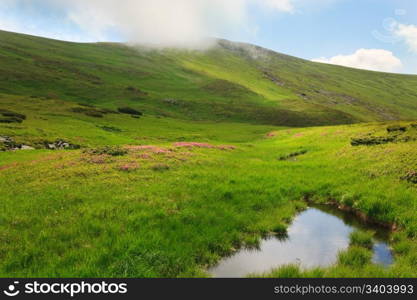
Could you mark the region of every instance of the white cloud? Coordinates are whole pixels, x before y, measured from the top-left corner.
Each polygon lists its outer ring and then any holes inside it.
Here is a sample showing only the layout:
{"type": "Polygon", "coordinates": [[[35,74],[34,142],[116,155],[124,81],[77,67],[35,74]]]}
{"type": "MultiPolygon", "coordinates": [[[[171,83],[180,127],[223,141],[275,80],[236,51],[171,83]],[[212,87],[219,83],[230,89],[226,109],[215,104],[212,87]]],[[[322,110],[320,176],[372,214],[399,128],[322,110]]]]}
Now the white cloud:
{"type": "Polygon", "coordinates": [[[262,8],[262,13],[291,13],[302,10],[326,6],[341,0],[0,0],[0,28],[48,37],[78,41],[84,40],[93,41],[104,41],[113,40],[117,36],[117,40],[127,39],[132,42],[166,46],[187,47],[204,46],[207,41],[206,37],[211,37],[255,35],[259,28],[255,21],[260,17],[251,15],[254,8],[262,8]],[[3,19],[8,17],[7,24],[3,19]]]}
{"type": "Polygon", "coordinates": [[[417,26],[413,25],[398,24],[395,29],[394,32],[397,36],[403,39],[409,47],[411,51],[417,53],[417,26]]]}
{"type": "Polygon", "coordinates": [[[355,68],[362,69],[377,71],[388,72],[395,72],[400,71],[403,65],[400,59],[395,56],[392,52],[386,50],[380,49],[358,49],[354,54],[348,55],[339,55],[329,58],[323,58],[313,59],[313,61],[318,62],[338,65],[355,68]]]}
{"type": "Polygon", "coordinates": [[[294,11],[294,7],[293,0],[261,0],[261,2],[263,1],[265,5],[273,9],[275,9],[281,11],[292,12],[294,11]]]}
{"type": "Polygon", "coordinates": [[[107,30],[117,30],[123,33],[129,41],[165,46],[177,46],[192,47],[202,45],[207,41],[206,37],[222,35],[225,31],[246,30],[251,33],[257,24],[249,25],[249,15],[251,6],[255,5],[267,8],[275,12],[290,12],[294,11],[293,2],[298,0],[170,0],[126,0],[122,1],[118,0],[49,0],[50,4],[60,5],[67,13],[68,18],[79,26],[90,35],[95,37],[99,40],[105,40],[107,30]]]}

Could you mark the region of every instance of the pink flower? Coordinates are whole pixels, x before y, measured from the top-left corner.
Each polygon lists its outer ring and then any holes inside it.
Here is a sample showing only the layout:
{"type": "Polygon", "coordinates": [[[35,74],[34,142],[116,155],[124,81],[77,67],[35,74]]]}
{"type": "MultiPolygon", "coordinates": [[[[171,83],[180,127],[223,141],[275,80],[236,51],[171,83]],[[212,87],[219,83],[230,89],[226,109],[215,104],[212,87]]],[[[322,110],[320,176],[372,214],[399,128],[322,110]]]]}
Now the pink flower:
{"type": "Polygon", "coordinates": [[[213,149],[214,148],[222,150],[232,150],[237,148],[235,146],[227,145],[214,146],[214,145],[206,143],[190,142],[178,142],[173,144],[176,147],[184,147],[191,148],[195,147],[200,148],[209,148],[213,149]]]}

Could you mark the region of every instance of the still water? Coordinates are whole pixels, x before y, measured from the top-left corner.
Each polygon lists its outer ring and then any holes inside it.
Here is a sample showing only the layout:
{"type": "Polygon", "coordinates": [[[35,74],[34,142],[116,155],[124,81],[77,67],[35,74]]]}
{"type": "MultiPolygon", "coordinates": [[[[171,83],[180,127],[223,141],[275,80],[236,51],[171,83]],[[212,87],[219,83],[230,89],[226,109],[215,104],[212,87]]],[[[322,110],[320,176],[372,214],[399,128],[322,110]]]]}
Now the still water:
{"type": "Polygon", "coordinates": [[[351,215],[325,207],[310,207],[298,215],[288,229],[288,235],[285,239],[274,237],[265,238],[257,249],[242,249],[231,256],[224,259],[216,266],[208,271],[214,277],[243,277],[253,273],[263,273],[284,264],[297,263],[306,268],[331,265],[337,261],[338,252],[349,247],[349,234],[356,229],[368,229],[376,232],[374,240],[373,253],[373,263],[389,266],[393,260],[391,252],[387,243],[388,237],[387,231],[361,223],[351,215]]]}

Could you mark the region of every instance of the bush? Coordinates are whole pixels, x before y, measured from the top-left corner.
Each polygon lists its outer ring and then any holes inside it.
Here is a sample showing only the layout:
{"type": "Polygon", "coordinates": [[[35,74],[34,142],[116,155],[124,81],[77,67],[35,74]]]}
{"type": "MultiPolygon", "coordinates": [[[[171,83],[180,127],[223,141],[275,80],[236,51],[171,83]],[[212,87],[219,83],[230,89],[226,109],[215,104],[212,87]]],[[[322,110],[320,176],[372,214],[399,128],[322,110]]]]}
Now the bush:
{"type": "Polygon", "coordinates": [[[143,115],[143,113],[135,109],[128,107],[122,107],[117,109],[121,113],[134,115],[139,116],[143,115]]]}
{"type": "Polygon", "coordinates": [[[356,138],[352,138],[351,143],[352,146],[369,145],[367,146],[374,145],[386,144],[388,143],[397,141],[395,136],[392,137],[374,137],[356,138]]]}
{"type": "Polygon", "coordinates": [[[26,115],[22,114],[7,110],[0,109],[0,115],[4,116],[2,117],[0,117],[0,123],[21,123],[26,119],[26,115]]]}
{"type": "Polygon", "coordinates": [[[9,117],[0,117],[0,123],[22,123],[23,121],[22,119],[9,117]]]}
{"type": "Polygon", "coordinates": [[[85,112],[85,115],[92,117],[98,118],[102,118],[103,116],[103,114],[98,111],[90,110],[92,111],[89,111],[85,112]]]}
{"type": "Polygon", "coordinates": [[[123,156],[127,154],[129,152],[128,151],[117,146],[102,146],[104,147],[93,148],[95,149],[90,149],[86,150],[87,153],[97,155],[102,155],[119,156],[123,156]]]}
{"type": "Polygon", "coordinates": [[[358,246],[363,247],[370,249],[372,248],[373,244],[373,234],[374,233],[357,230],[355,231],[353,231],[350,235],[350,244],[354,246],[358,246]]]}
{"type": "Polygon", "coordinates": [[[93,117],[102,118],[104,113],[105,114],[114,113],[119,113],[117,112],[109,109],[103,108],[104,109],[98,108],[93,107],[95,106],[89,105],[83,105],[83,107],[77,107],[71,108],[71,110],[72,112],[85,114],[85,115],[93,117]]]}
{"type": "Polygon", "coordinates": [[[7,111],[5,110],[1,112],[2,115],[6,117],[12,117],[24,120],[26,119],[26,116],[22,114],[10,111],[7,111]]]}
{"type": "Polygon", "coordinates": [[[116,111],[111,109],[106,108],[103,108],[99,109],[99,113],[100,112],[104,114],[118,114],[120,113],[116,111]]]}
{"type": "Polygon", "coordinates": [[[387,126],[387,130],[389,133],[393,132],[397,132],[399,131],[404,132],[408,129],[404,126],[397,125],[393,125],[388,127],[387,126]]]}
{"type": "Polygon", "coordinates": [[[90,109],[88,109],[81,107],[75,107],[70,109],[72,110],[70,111],[77,113],[84,113],[88,111],[90,111],[90,109]]]}
{"type": "Polygon", "coordinates": [[[168,165],[164,164],[155,164],[157,165],[153,165],[151,168],[152,170],[157,171],[166,171],[170,169],[170,167],[168,165]]]}
{"type": "Polygon", "coordinates": [[[282,161],[297,157],[298,156],[300,156],[305,154],[309,151],[305,150],[301,150],[296,152],[295,152],[285,155],[280,156],[279,159],[280,160],[282,161]]]}
{"type": "Polygon", "coordinates": [[[110,126],[102,126],[100,127],[99,125],[99,128],[103,129],[104,131],[113,132],[122,132],[122,130],[116,127],[110,126]]]}

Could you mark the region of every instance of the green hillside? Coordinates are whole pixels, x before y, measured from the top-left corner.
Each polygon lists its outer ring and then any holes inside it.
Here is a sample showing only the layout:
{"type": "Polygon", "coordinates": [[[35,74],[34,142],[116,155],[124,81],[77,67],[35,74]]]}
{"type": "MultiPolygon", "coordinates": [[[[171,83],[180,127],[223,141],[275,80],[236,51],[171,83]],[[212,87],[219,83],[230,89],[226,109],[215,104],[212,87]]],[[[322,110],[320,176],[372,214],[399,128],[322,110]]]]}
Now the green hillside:
{"type": "Polygon", "coordinates": [[[97,105],[103,107],[114,108],[121,105],[129,105],[140,109],[148,114],[195,120],[234,121],[275,125],[296,126],[343,124],[361,121],[375,121],[417,118],[417,76],[386,74],[315,63],[280,54],[255,46],[219,40],[217,46],[208,51],[151,50],[140,47],[133,48],[120,44],[101,43],[93,44],[81,44],[64,42],[0,31],[0,92],[6,94],[66,100],[97,105]]]}
{"type": "MultiPolygon", "coordinates": [[[[110,43],[77,44],[0,31],[0,277],[206,277],[208,268],[242,247],[256,247],[262,238],[287,228],[296,214],[307,206],[308,202],[338,205],[355,210],[359,215],[390,230],[389,244],[395,261],[389,268],[372,263],[370,246],[350,245],[331,266],[312,270],[301,269],[297,266],[285,266],[265,275],[275,277],[417,277],[417,76],[378,73],[315,63],[276,53],[254,46],[219,40],[217,46],[206,52],[178,50],[153,50],[110,43]]],[[[373,232],[358,232],[357,236],[371,236],[373,232]]]]}

